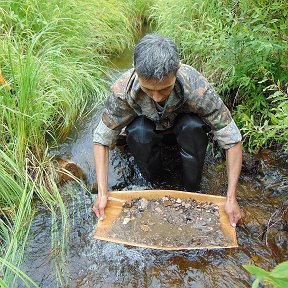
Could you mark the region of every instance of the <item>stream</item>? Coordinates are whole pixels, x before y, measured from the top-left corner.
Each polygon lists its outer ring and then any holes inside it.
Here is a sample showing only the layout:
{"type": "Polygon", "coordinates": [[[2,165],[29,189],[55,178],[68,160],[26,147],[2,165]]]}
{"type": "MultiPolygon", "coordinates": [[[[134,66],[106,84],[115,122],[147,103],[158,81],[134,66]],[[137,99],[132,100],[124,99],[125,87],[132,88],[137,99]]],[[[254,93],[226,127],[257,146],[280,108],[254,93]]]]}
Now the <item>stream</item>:
{"type": "MultiPolygon", "coordinates": [[[[37,212],[32,225],[22,269],[26,273],[41,287],[185,287],[251,287],[254,277],[243,268],[243,264],[257,265],[269,271],[278,263],[288,260],[287,240],[288,236],[288,153],[264,150],[259,155],[244,154],[243,167],[238,187],[238,200],[245,214],[244,222],[236,228],[239,248],[183,251],[168,251],[138,248],[93,239],[97,220],[91,209],[97,195],[88,193],[81,185],[71,181],[61,187],[65,205],[69,214],[70,226],[65,254],[61,256],[61,243],[56,242],[61,238],[61,227],[58,227],[58,238],[54,236],[51,214],[43,204],[37,203],[37,212]]],[[[181,190],[181,184],[177,175],[173,170],[174,159],[168,159],[167,164],[171,169],[172,177],[165,182],[159,183],[151,183],[144,180],[135,165],[134,160],[125,146],[120,146],[110,151],[108,187],[110,191],[123,190],[166,189],[181,190]]],[[[80,121],[67,139],[57,150],[50,152],[62,158],[71,160],[81,168],[85,176],[85,182],[88,187],[92,187],[96,180],[93,158],[92,132],[99,118],[99,111],[80,121]]],[[[224,160],[219,150],[210,145],[206,158],[203,175],[201,193],[225,196],[227,184],[224,160]]],[[[125,56],[113,61],[118,70],[111,72],[116,76],[131,65],[131,51],[127,50],[125,56]]],[[[20,281],[18,287],[25,287],[20,281]]]]}

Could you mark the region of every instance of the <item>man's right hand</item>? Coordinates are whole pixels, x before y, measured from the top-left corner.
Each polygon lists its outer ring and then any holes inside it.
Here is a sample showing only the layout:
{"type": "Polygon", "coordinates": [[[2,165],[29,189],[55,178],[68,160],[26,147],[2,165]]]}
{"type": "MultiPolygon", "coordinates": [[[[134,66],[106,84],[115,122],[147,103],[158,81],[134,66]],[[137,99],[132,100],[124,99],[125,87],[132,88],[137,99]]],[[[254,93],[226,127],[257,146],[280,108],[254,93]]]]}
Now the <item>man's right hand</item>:
{"type": "Polygon", "coordinates": [[[107,204],[107,197],[106,195],[102,196],[98,195],[98,196],[94,204],[92,209],[96,215],[99,219],[100,220],[104,220],[105,217],[104,210],[107,204]]]}

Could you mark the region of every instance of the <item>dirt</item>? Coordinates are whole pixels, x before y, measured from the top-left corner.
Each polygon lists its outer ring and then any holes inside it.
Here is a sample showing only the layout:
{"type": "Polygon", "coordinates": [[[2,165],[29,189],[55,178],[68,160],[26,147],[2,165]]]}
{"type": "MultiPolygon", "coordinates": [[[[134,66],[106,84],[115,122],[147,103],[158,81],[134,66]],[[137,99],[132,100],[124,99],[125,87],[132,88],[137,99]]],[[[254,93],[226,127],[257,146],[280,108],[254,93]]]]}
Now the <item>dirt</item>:
{"type": "Polygon", "coordinates": [[[225,237],[220,227],[219,212],[219,208],[216,204],[209,202],[199,202],[192,199],[188,199],[182,200],[166,196],[161,199],[152,199],[138,198],[127,201],[123,204],[123,208],[119,216],[113,225],[109,236],[130,242],[145,244],[149,246],[155,245],[163,247],[176,247],[187,246],[191,247],[198,246],[227,246],[231,240],[225,237]]]}

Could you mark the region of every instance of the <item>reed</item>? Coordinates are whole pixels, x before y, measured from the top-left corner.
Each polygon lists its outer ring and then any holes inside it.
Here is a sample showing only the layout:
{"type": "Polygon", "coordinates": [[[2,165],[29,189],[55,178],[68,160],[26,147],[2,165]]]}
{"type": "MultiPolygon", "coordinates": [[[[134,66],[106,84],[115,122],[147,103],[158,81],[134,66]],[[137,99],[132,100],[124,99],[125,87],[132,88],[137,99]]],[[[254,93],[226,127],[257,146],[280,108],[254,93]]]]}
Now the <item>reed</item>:
{"type": "MultiPolygon", "coordinates": [[[[119,54],[127,47],[133,45],[134,37],[140,28],[142,11],[136,9],[133,1],[97,0],[85,0],[76,2],[71,0],[60,1],[28,0],[21,1],[13,0],[2,0],[0,6],[0,63],[2,79],[0,89],[0,131],[2,140],[0,144],[0,226],[1,252],[0,269],[5,272],[0,285],[12,287],[17,286],[17,277],[23,280],[25,285],[35,285],[18,268],[22,260],[26,242],[35,210],[33,202],[36,196],[51,211],[52,221],[56,232],[52,236],[52,242],[60,242],[60,256],[64,254],[69,223],[66,209],[57,186],[57,181],[54,176],[57,172],[48,153],[49,148],[65,138],[76,121],[101,103],[105,97],[107,77],[107,66],[110,56],[119,54]],[[57,233],[60,229],[64,234],[57,233]]],[[[138,8],[144,9],[144,1],[137,1],[138,8]]],[[[61,272],[57,277],[61,280],[61,272]]]]}

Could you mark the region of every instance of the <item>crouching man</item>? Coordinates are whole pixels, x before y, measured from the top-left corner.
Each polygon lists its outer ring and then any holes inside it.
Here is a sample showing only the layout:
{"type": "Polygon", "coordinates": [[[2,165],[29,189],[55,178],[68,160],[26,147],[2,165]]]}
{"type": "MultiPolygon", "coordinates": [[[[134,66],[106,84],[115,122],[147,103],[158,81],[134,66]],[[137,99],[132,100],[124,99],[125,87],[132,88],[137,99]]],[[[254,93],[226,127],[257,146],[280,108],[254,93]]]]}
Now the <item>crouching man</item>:
{"type": "Polygon", "coordinates": [[[134,67],[123,74],[113,85],[101,119],[94,132],[94,155],[98,185],[98,197],[92,209],[100,219],[104,219],[104,211],[107,202],[108,158],[109,148],[116,140],[122,128],[126,127],[128,146],[144,178],[151,181],[162,172],[162,162],[160,150],[160,145],[166,132],[174,134],[180,149],[183,171],[183,185],[187,191],[195,191],[199,189],[208,140],[207,134],[210,130],[221,147],[226,151],[228,183],[227,198],[225,208],[230,220],[231,225],[235,226],[240,219],[242,213],[236,199],[236,188],[242,165],[242,154],[241,135],[228,109],[213,88],[201,74],[192,67],[180,63],[178,50],[176,45],[171,39],[154,34],[148,34],[140,40],[135,49],[134,56],[134,67]]]}

